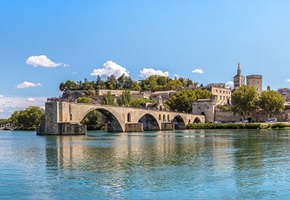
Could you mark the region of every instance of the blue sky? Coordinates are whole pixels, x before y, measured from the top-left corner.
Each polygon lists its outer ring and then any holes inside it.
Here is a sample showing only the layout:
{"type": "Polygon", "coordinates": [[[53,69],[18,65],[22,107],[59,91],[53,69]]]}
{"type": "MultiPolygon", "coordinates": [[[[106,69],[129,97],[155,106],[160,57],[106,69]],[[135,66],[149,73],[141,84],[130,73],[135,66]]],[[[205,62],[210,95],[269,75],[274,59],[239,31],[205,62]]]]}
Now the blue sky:
{"type": "Polygon", "coordinates": [[[15,110],[22,109],[30,105],[43,106],[46,98],[62,95],[58,89],[59,83],[69,80],[77,81],[86,78],[90,80],[96,80],[94,74],[98,73],[103,75],[126,72],[135,80],[141,79],[153,73],[162,74],[172,77],[176,75],[204,84],[216,82],[225,82],[232,81],[232,77],[236,74],[237,63],[240,62],[243,75],[258,74],[263,75],[263,89],[270,85],[272,89],[290,86],[288,79],[290,79],[290,2],[286,0],[203,0],[155,1],[145,0],[136,1],[60,0],[1,0],[0,5],[0,57],[1,75],[0,98],[0,118],[7,118],[15,110]]]}

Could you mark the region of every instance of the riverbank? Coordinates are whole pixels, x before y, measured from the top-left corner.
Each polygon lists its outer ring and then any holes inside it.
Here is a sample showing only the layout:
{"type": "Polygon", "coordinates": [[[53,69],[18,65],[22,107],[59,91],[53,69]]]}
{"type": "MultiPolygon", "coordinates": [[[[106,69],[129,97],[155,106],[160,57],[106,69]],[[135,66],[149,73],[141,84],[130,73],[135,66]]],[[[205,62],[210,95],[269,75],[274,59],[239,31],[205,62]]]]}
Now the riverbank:
{"type": "Polygon", "coordinates": [[[279,122],[277,123],[205,123],[193,124],[189,124],[187,127],[187,129],[275,129],[286,128],[290,128],[290,123],[286,122],[279,122]]]}

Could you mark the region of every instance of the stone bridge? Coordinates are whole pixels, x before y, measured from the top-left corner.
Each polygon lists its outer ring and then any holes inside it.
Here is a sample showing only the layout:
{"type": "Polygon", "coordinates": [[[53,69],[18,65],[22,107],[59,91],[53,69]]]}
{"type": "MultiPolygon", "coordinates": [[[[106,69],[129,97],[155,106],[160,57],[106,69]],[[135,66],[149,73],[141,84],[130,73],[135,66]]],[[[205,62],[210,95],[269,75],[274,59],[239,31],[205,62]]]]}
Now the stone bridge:
{"type": "Polygon", "coordinates": [[[45,123],[44,127],[38,129],[37,133],[46,135],[53,134],[86,134],[86,127],[80,124],[87,114],[94,110],[97,110],[106,116],[108,122],[107,127],[108,131],[113,132],[121,132],[144,131],[157,131],[164,130],[185,129],[189,123],[204,123],[206,118],[202,115],[195,115],[186,113],[162,111],[156,110],[134,108],[130,107],[110,106],[95,104],[67,103],[69,102],[46,102],[45,107],[45,123]]]}

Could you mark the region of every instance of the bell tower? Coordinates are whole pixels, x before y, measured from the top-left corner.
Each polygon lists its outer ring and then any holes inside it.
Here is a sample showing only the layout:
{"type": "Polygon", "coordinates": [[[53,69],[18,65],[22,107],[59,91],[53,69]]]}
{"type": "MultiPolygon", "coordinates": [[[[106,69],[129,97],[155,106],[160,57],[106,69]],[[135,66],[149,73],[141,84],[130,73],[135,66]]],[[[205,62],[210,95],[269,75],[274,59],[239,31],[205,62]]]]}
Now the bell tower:
{"type": "Polygon", "coordinates": [[[240,63],[238,63],[237,74],[233,79],[234,79],[234,89],[236,89],[242,86],[243,85],[245,85],[245,78],[241,73],[240,63]]]}

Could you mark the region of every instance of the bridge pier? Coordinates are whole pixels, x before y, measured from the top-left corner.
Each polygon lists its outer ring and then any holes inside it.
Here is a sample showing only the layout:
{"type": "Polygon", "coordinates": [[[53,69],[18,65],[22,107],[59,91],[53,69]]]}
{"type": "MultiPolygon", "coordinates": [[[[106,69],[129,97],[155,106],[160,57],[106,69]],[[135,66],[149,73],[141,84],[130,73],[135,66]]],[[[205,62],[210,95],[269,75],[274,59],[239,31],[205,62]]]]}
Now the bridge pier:
{"type": "Polygon", "coordinates": [[[161,130],[175,130],[175,126],[173,122],[165,122],[161,123],[161,130]]]}
{"type": "Polygon", "coordinates": [[[125,126],[125,132],[142,132],[144,131],[143,127],[143,123],[126,123],[125,126]]]}

